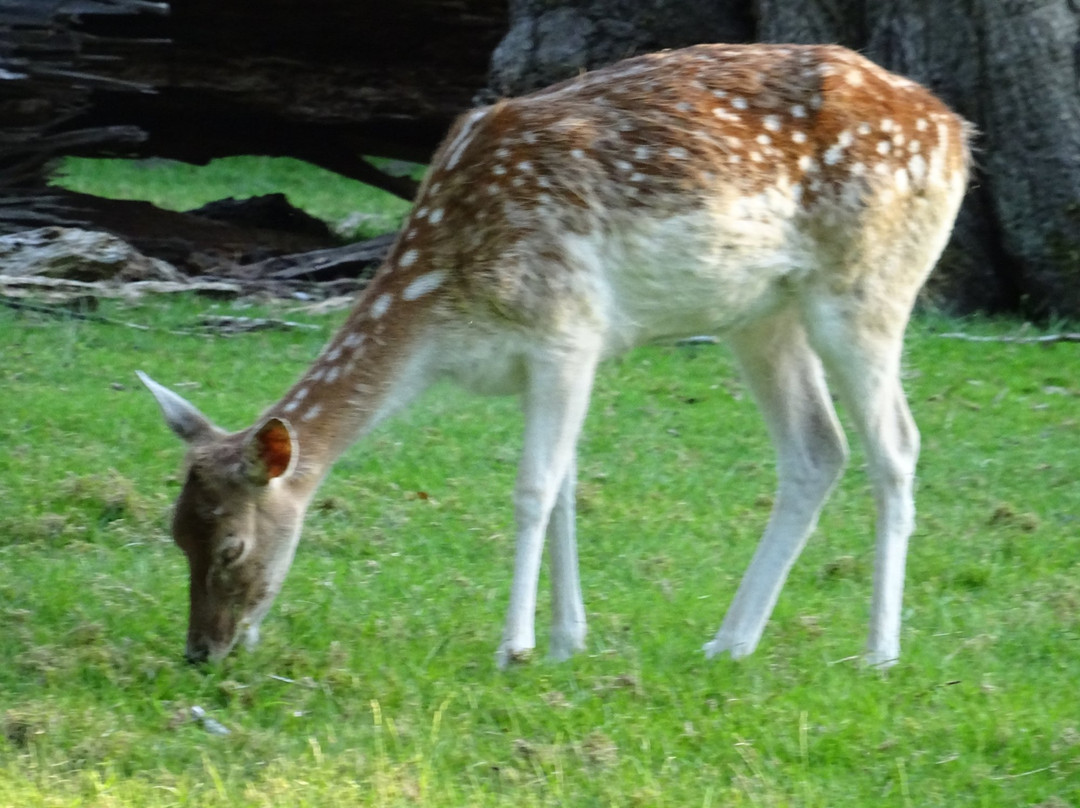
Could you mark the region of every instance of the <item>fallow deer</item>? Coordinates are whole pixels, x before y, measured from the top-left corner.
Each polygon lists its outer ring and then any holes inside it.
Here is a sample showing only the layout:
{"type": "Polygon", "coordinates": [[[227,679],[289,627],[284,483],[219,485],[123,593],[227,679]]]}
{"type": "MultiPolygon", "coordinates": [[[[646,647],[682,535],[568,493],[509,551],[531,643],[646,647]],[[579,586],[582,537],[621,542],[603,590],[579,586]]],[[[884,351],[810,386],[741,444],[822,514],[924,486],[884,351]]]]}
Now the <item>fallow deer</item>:
{"type": "Polygon", "coordinates": [[[741,657],[755,650],[779,592],[848,456],[826,383],[826,372],[865,444],[878,516],[867,661],[884,666],[898,659],[905,556],[914,518],[913,484],[919,440],[900,381],[902,338],[918,291],[948,239],[967,182],[969,126],[928,91],[839,46],[703,45],[637,57],[531,94],[467,112],[458,120],[431,162],[414,207],[388,257],[335,336],[301,378],[247,430],[227,434],[186,401],[141,373],[173,431],[189,445],[186,480],[176,505],[172,532],[190,565],[190,613],[186,655],[192,661],[224,657],[242,634],[252,643],[294,557],[306,508],[340,452],[433,383],[447,378],[479,393],[523,395],[524,445],[515,489],[516,551],[508,614],[496,660],[502,667],[532,650],[538,574],[546,535],[552,570],[551,656],[560,660],[584,648],[586,629],[575,538],[575,449],[598,362],[644,343],[706,333],[722,334],[731,345],[777,450],[778,492],[762,541],[706,654],[741,657]]]}

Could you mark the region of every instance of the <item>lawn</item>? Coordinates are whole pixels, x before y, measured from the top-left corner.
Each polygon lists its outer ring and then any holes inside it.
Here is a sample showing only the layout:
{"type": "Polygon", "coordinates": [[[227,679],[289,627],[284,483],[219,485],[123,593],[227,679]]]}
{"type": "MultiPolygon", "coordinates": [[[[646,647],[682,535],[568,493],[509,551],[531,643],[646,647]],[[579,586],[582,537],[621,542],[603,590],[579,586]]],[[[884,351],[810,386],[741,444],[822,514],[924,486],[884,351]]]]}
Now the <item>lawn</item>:
{"type": "MultiPolygon", "coordinates": [[[[59,165],[54,177],[54,182],[71,190],[112,198],[145,200],[170,210],[189,210],[226,197],[244,198],[280,192],[285,194],[292,204],[326,221],[332,230],[346,237],[363,238],[397,228],[410,207],[408,203],[383,191],[295,159],[245,155],[215,160],[203,167],[170,160],[155,159],[139,160],[69,158],[59,165]]],[[[375,160],[385,169],[397,172],[410,170],[411,165],[388,160],[375,160]]]]}
{"type": "MultiPolygon", "coordinates": [[[[884,674],[855,661],[865,639],[874,517],[860,449],[788,583],[758,653],[745,660],[706,662],[699,648],[718,626],[769,513],[775,461],[756,412],[723,346],[652,346],[602,368],[580,450],[579,552],[590,630],[587,653],[560,665],[543,659],[500,673],[493,664],[512,567],[511,492],[521,421],[513,400],[476,398],[442,387],[346,453],[316,498],[295,563],[256,649],[201,669],[184,664],[187,565],[168,537],[168,510],[178,490],[181,449],[133,373],[138,368],[180,391],[225,427],[244,427],[300,373],[345,314],[311,316],[282,303],[262,306],[183,299],[104,304],[105,317],[151,325],[149,330],[0,310],[0,682],[0,806],[822,806],[1080,806],[1080,347],[974,343],[942,338],[942,332],[1013,333],[1020,323],[919,317],[909,331],[905,381],[924,440],[918,487],[919,522],[910,553],[902,662],[884,674]],[[205,313],[279,316],[314,323],[317,330],[224,337],[176,335],[205,313]],[[219,735],[190,717],[193,705],[229,730],[219,735]]],[[[546,595],[542,581],[538,644],[546,643],[546,595]]]]}

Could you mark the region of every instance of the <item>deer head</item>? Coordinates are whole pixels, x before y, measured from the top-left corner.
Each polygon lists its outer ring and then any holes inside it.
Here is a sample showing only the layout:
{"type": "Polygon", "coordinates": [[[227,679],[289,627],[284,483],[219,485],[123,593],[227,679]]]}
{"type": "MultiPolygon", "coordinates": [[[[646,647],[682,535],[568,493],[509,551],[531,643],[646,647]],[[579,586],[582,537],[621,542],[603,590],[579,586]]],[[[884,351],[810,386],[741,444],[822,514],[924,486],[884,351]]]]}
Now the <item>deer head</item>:
{"type": "Polygon", "coordinates": [[[307,500],[290,481],[297,455],[296,440],[291,426],[283,419],[271,416],[252,428],[232,435],[218,428],[186,400],[139,372],[139,377],[157,399],[169,428],[188,445],[185,478],[172,519],[172,537],[187,557],[190,571],[190,606],[186,656],[190,662],[221,659],[242,636],[249,646],[257,641],[259,625],[275,599],[294,555],[307,500]]]}

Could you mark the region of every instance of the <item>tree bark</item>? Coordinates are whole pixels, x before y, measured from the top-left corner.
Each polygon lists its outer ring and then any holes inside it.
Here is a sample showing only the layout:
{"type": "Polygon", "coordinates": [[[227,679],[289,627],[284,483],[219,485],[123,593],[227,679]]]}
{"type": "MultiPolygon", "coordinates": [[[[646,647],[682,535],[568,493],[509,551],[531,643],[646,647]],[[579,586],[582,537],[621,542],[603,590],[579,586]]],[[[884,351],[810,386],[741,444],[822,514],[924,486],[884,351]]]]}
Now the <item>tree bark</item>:
{"type": "Polygon", "coordinates": [[[92,126],[71,123],[91,108],[94,89],[130,94],[148,89],[145,84],[111,80],[92,71],[94,65],[119,58],[126,41],[119,39],[94,39],[72,28],[72,20],[82,13],[97,14],[111,19],[148,12],[162,15],[168,6],[139,0],[57,0],[49,4],[30,0],[5,0],[0,7],[0,125],[4,131],[0,143],[0,188],[39,183],[44,165],[56,155],[84,149],[98,149],[115,144],[136,144],[146,136],[138,127],[116,122],[92,126]]]}
{"type": "Polygon", "coordinates": [[[571,2],[552,2],[548,0],[510,0],[510,29],[492,55],[490,86],[496,95],[514,96],[562,80],[578,72],[607,64],[641,53],[700,42],[748,41],[754,32],[750,3],[746,0],[575,0],[571,2]]]}

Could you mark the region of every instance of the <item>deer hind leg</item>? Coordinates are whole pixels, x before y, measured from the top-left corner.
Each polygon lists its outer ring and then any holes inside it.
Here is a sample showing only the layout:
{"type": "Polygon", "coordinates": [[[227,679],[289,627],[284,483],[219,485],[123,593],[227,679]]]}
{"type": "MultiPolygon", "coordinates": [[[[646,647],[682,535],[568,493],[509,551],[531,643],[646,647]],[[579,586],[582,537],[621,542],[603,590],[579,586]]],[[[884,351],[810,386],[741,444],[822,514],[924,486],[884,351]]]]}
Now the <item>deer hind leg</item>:
{"type": "Polygon", "coordinates": [[[902,307],[851,310],[847,300],[821,300],[808,316],[813,344],[823,358],[841,402],[849,412],[867,451],[868,466],[877,512],[873,594],[866,662],[883,668],[898,661],[902,600],[907,549],[915,518],[913,487],[920,437],[901,386],[900,373],[903,334],[910,309],[902,307]]]}
{"type": "Polygon", "coordinates": [[[523,452],[515,490],[516,543],[515,564],[505,629],[496,657],[500,668],[528,655],[535,645],[534,625],[537,585],[545,533],[550,532],[553,539],[552,552],[555,620],[552,653],[556,658],[576,650],[584,641],[584,613],[578,580],[573,528],[573,476],[576,444],[586,413],[599,353],[598,345],[577,345],[573,350],[553,349],[530,363],[523,403],[525,426],[523,452]]]}
{"type": "Polygon", "coordinates": [[[763,536],[717,634],[704,648],[709,659],[727,651],[734,659],[749,655],[756,647],[789,572],[815,526],[821,509],[847,460],[847,445],[830,400],[821,363],[808,344],[804,329],[793,311],[785,311],[734,335],[731,342],[747,382],[756,399],[777,452],[778,489],[772,512],[763,536]]]}

